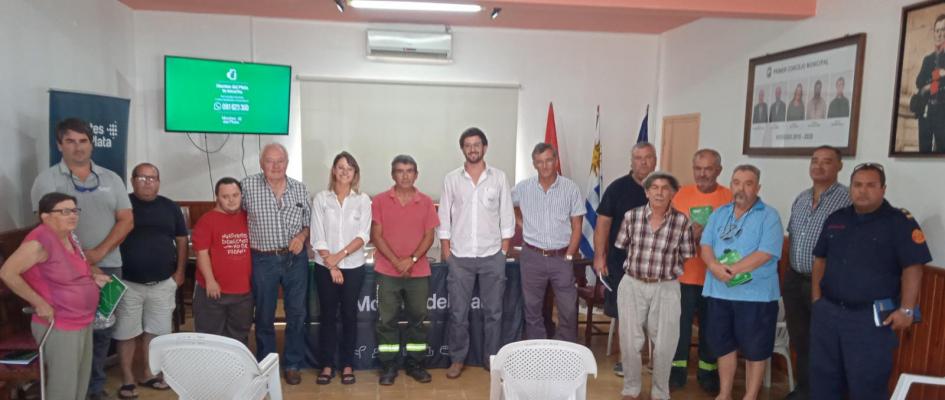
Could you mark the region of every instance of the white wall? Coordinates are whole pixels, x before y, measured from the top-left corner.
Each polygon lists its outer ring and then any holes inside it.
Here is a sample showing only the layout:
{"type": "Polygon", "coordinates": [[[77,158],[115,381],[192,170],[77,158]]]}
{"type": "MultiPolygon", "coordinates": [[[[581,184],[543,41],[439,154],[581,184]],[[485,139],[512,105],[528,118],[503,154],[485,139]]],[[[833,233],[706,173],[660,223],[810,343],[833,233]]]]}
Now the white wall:
{"type": "Polygon", "coordinates": [[[0,204],[0,232],[33,224],[36,220],[31,211],[29,193],[34,178],[40,170],[48,167],[48,89],[74,90],[129,98],[133,96],[134,59],[133,46],[132,11],[115,0],[0,0],[0,86],[0,204]]]}
{"type": "Polygon", "coordinates": [[[700,145],[717,149],[722,153],[725,167],[724,182],[729,179],[731,170],[736,164],[748,162],[758,165],[762,171],[762,197],[778,208],[785,224],[793,197],[810,183],[807,171],[808,159],[803,157],[748,157],[741,154],[748,62],[751,58],[859,32],[867,32],[857,154],[855,158],[846,160],[840,179],[848,184],[850,170],[858,163],[865,161],[881,162],[886,168],[888,179],[887,197],[894,206],[909,208],[925,231],[934,259],[932,264],[945,265],[945,187],[941,184],[945,166],[941,158],[924,159],[888,158],[888,148],[898,52],[901,9],[913,0],[820,0],[816,17],[796,22],[785,22],[713,19],[703,19],[661,35],[660,90],[660,116],[701,112],[700,145]]]}
{"type": "MultiPolygon", "coordinates": [[[[163,132],[163,55],[168,54],[264,62],[293,65],[293,75],[447,81],[520,83],[517,170],[506,172],[520,179],[534,174],[529,156],[532,146],[544,138],[548,101],[554,101],[559,143],[563,149],[564,173],[572,176],[584,188],[593,144],[595,106],[602,105],[601,129],[604,157],[603,173],[607,182],[626,173],[629,167],[629,153],[646,106],[656,100],[658,38],[654,35],[614,34],[454,27],[454,63],[449,65],[423,65],[370,62],[365,59],[365,25],[163,12],[134,12],[137,96],[133,105],[136,115],[134,135],[140,139],[129,154],[129,165],[148,159],[162,168],[162,193],[178,200],[211,200],[205,155],[194,148],[183,134],[163,132]]],[[[299,118],[299,82],[293,84],[290,136],[262,139],[263,144],[270,140],[278,140],[290,149],[289,175],[301,176],[301,126],[299,118]]],[[[240,137],[234,135],[218,154],[211,155],[214,180],[225,175],[242,176],[240,137]]],[[[258,145],[255,137],[247,137],[244,161],[249,173],[258,172],[258,145]]],[[[211,150],[222,144],[223,136],[209,137],[211,150]]],[[[388,171],[361,171],[384,174],[388,171]]],[[[444,151],[459,151],[458,146],[444,151]]],[[[330,154],[343,149],[328,149],[330,154]]],[[[444,133],[458,137],[459,132],[444,133]]]]}

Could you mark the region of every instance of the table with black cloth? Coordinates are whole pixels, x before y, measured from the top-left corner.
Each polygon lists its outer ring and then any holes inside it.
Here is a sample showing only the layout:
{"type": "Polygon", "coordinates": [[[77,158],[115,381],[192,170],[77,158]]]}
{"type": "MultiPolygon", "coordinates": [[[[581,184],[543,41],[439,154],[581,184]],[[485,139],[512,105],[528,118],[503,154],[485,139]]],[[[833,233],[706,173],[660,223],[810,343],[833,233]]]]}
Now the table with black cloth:
{"type": "MultiPolygon", "coordinates": [[[[447,275],[450,269],[446,263],[431,263],[430,294],[427,301],[428,313],[427,322],[429,329],[427,339],[428,351],[427,368],[447,368],[450,363],[448,345],[445,341],[449,318],[449,310],[447,304],[447,275]]],[[[378,352],[375,337],[375,325],[379,319],[376,302],[375,275],[372,264],[367,264],[365,278],[358,300],[357,342],[353,359],[355,369],[370,369],[379,368],[378,352]]],[[[508,261],[506,265],[506,287],[503,302],[502,345],[521,339],[524,323],[524,313],[521,288],[520,267],[518,261],[508,261]]],[[[308,308],[308,330],[307,341],[308,347],[305,361],[308,368],[322,365],[315,355],[318,344],[319,326],[318,321],[320,313],[313,269],[316,265],[310,261],[308,308]]],[[[483,355],[483,315],[480,308],[478,294],[480,282],[476,282],[469,316],[470,342],[469,351],[465,364],[469,365],[480,366],[488,355],[483,355]]],[[[406,327],[405,319],[401,318],[401,329],[406,327]]],[[[400,347],[404,349],[405,342],[400,347]]]]}

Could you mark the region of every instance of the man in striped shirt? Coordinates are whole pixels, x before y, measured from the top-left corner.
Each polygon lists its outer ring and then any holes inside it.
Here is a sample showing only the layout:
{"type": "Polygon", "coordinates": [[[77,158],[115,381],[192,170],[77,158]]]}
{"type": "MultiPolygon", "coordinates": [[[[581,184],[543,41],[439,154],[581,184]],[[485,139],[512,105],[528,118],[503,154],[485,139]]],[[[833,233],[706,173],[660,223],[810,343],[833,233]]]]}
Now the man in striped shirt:
{"type": "Polygon", "coordinates": [[[542,311],[546,286],[550,284],[553,289],[557,307],[559,324],[555,332],[556,339],[574,342],[577,338],[577,294],[571,261],[578,248],[581,235],[582,216],[586,213],[580,191],[574,182],[558,174],[556,168],[558,157],[557,152],[549,143],[538,143],[532,153],[533,164],[539,175],[519,182],[512,190],[512,202],[517,206],[516,215],[517,223],[522,224],[524,241],[521,256],[522,289],[525,306],[525,338],[530,339],[547,339],[542,311]]]}
{"type": "Polygon", "coordinates": [[[626,250],[628,255],[624,265],[625,274],[619,285],[617,294],[621,328],[620,335],[624,373],[624,383],[622,394],[625,400],[639,398],[642,390],[641,371],[642,367],[641,352],[647,331],[654,346],[652,361],[653,365],[651,399],[669,399],[669,377],[679,335],[680,299],[680,285],[676,278],[683,273],[683,261],[696,255],[691,226],[687,216],[671,207],[671,202],[679,187],[677,179],[668,173],[656,172],[649,175],[643,182],[648,201],[646,205],[632,209],[625,214],[614,247],[626,250]]]}

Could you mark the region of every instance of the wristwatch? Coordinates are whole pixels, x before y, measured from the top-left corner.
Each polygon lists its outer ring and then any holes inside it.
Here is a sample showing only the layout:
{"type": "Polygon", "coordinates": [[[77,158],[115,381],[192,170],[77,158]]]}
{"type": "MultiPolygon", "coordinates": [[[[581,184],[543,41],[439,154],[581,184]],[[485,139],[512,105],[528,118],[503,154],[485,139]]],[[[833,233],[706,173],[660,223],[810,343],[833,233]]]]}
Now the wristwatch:
{"type": "Polygon", "coordinates": [[[572,261],[574,257],[570,254],[566,254],[564,258],[565,258],[566,261],[572,261]]]}
{"type": "Polygon", "coordinates": [[[411,256],[411,260],[414,264],[415,263],[419,260],[419,257],[415,256],[411,256]]]}
{"type": "Polygon", "coordinates": [[[914,309],[912,308],[907,308],[903,307],[903,308],[898,309],[902,312],[907,316],[911,318],[914,317],[914,309]]]}

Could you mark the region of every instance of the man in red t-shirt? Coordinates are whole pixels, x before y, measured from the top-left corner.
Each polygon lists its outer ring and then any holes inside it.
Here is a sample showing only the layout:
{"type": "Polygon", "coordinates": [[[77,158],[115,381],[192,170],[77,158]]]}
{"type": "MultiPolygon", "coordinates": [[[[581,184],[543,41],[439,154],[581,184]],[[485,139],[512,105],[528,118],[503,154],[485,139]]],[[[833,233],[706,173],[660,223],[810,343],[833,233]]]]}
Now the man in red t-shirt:
{"type": "Polygon", "coordinates": [[[405,338],[407,355],[404,361],[406,374],[421,383],[431,382],[431,375],[424,369],[423,362],[427,352],[427,328],[423,322],[427,315],[427,301],[429,294],[430,265],[426,255],[434,240],[434,229],[440,224],[431,198],[418,190],[414,185],[418,175],[417,164],[411,156],[399,155],[392,162],[392,174],[395,184],[393,188],[374,197],[372,204],[372,226],[371,239],[376,247],[375,263],[377,303],[380,320],[376,327],[377,341],[382,368],[379,380],[380,385],[392,385],[397,375],[397,356],[401,353],[398,317],[402,304],[408,323],[405,338]]]}
{"type": "Polygon", "coordinates": [[[219,180],[215,185],[216,207],[202,216],[192,231],[192,245],[197,257],[196,288],[193,302],[195,331],[226,336],[246,344],[253,317],[253,302],[250,283],[252,268],[246,212],[241,209],[242,192],[240,182],[228,176],[219,180]]]}

